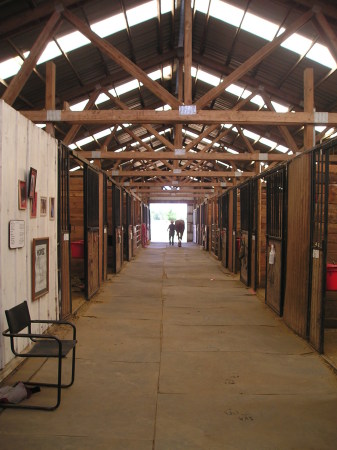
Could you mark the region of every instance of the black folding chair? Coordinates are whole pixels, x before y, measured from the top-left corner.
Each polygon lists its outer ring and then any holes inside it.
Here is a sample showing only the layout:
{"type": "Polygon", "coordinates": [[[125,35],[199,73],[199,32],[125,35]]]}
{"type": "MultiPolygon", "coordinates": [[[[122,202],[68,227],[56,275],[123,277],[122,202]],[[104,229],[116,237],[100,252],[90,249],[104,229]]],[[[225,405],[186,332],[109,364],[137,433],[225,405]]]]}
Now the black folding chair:
{"type": "Polygon", "coordinates": [[[10,309],[5,311],[8,325],[9,328],[2,333],[2,335],[10,338],[12,352],[15,356],[26,358],[32,357],[53,358],[58,358],[58,364],[57,383],[48,383],[24,381],[23,383],[28,386],[44,386],[57,388],[57,400],[56,404],[52,406],[48,406],[1,403],[0,408],[34,409],[51,411],[56,409],[60,405],[61,397],[61,388],[68,388],[74,383],[75,369],[76,326],[68,321],[46,320],[31,320],[27,302],[26,300],[20,304],[10,309]],[[46,323],[60,325],[66,325],[72,327],[72,340],[63,340],[51,334],[42,334],[32,333],[32,324],[37,324],[46,323]],[[62,384],[62,360],[72,349],[72,364],[71,379],[68,384],[62,384]],[[21,338],[29,338],[32,344],[31,348],[25,352],[16,352],[15,345],[16,340],[21,338]],[[27,328],[27,332],[21,332],[27,328]]]}

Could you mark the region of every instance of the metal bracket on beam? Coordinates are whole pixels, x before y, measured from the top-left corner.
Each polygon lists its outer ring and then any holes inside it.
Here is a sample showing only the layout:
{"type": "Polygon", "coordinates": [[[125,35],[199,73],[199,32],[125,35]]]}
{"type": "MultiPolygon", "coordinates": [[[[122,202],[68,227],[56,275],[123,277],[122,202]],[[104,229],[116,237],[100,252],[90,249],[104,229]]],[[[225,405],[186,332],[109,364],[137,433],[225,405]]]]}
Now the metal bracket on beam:
{"type": "Polygon", "coordinates": [[[315,112],[314,115],[314,120],[315,124],[328,124],[328,120],[329,116],[328,112],[315,112]]]}
{"type": "Polygon", "coordinates": [[[118,170],[112,170],[111,172],[111,176],[119,176],[120,171],[118,170]]]}
{"type": "Polygon", "coordinates": [[[262,155],[260,152],[259,157],[259,161],[267,161],[269,159],[269,155],[264,153],[262,155]]]}
{"type": "Polygon", "coordinates": [[[92,158],[95,159],[100,159],[101,157],[101,151],[92,151],[92,158]]]}
{"type": "Polygon", "coordinates": [[[197,111],[196,105],[180,105],[179,108],[179,115],[194,115],[198,112],[197,111]]]}
{"type": "Polygon", "coordinates": [[[61,121],[61,110],[48,110],[47,109],[46,114],[47,112],[46,117],[47,115],[46,120],[49,121],[53,121],[53,122],[57,121],[61,121]]]}
{"type": "Polygon", "coordinates": [[[186,154],[186,150],[184,149],[175,149],[174,151],[175,155],[184,155],[186,154]]]}

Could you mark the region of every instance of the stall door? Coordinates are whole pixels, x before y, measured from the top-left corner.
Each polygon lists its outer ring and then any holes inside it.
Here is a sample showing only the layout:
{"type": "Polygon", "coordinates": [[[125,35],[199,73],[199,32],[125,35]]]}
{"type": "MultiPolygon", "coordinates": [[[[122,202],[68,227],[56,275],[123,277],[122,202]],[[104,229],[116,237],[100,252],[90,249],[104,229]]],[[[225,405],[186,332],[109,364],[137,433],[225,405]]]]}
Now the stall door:
{"type": "Polygon", "coordinates": [[[250,285],[255,291],[257,287],[257,265],[258,243],[258,186],[259,180],[256,179],[251,181],[250,198],[250,207],[251,229],[251,235],[250,242],[251,246],[250,257],[250,285]]]}
{"type": "Polygon", "coordinates": [[[240,222],[241,226],[241,234],[239,244],[240,275],[240,279],[244,284],[248,286],[250,282],[250,268],[251,256],[250,252],[251,248],[250,212],[251,208],[250,201],[250,184],[246,183],[240,187],[240,214],[241,218],[240,222]]]}
{"type": "Polygon", "coordinates": [[[266,304],[272,308],[278,315],[282,316],[283,312],[284,287],[285,273],[285,260],[284,256],[285,244],[285,218],[286,196],[286,171],[285,167],[271,173],[265,177],[267,184],[267,238],[266,285],[265,300],[266,304]]]}
{"type": "Polygon", "coordinates": [[[322,353],[324,345],[324,301],[326,266],[327,223],[328,223],[329,161],[329,153],[319,149],[313,153],[313,201],[312,214],[311,271],[310,314],[310,319],[309,340],[312,345],[318,352],[322,353]]]}
{"type": "Polygon", "coordinates": [[[84,174],[84,187],[85,191],[84,200],[85,224],[85,288],[86,298],[89,299],[98,291],[100,285],[99,268],[99,175],[97,172],[86,166],[84,174]]]}
{"type": "Polygon", "coordinates": [[[112,217],[113,239],[113,271],[117,274],[121,269],[122,265],[123,249],[122,228],[121,221],[121,189],[114,185],[112,187],[112,217]]]}
{"type": "Polygon", "coordinates": [[[221,210],[222,214],[221,219],[222,223],[221,224],[221,247],[222,245],[221,257],[223,267],[227,268],[228,266],[228,195],[226,192],[221,198],[222,205],[221,206],[221,210]]]}
{"type": "MultiPolygon", "coordinates": [[[[60,313],[60,318],[64,318],[71,314],[72,310],[71,293],[70,268],[70,231],[69,208],[69,154],[67,149],[61,145],[59,147],[59,161],[58,200],[58,240],[59,288],[61,298],[60,313]]],[[[49,206],[55,208],[55,204],[49,206]]]]}

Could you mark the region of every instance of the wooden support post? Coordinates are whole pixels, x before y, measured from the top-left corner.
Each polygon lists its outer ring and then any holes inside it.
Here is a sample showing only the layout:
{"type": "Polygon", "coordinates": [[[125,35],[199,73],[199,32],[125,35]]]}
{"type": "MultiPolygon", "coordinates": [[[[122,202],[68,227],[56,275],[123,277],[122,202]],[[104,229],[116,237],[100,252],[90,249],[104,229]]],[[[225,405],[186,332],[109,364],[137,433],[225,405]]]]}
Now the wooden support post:
{"type": "MultiPolygon", "coordinates": [[[[46,78],[45,101],[45,106],[46,110],[55,110],[55,106],[56,104],[55,100],[56,84],[56,66],[52,61],[48,61],[46,65],[46,78]]],[[[55,129],[52,123],[46,123],[46,132],[50,134],[51,136],[55,137],[55,129]]]]}
{"type": "Polygon", "coordinates": [[[48,21],[46,25],[31,49],[29,56],[25,60],[20,70],[10,83],[2,97],[3,100],[10,105],[12,105],[22,89],[35,67],[37,62],[48,42],[51,36],[52,36],[60,22],[60,13],[55,11],[48,21]]]}
{"type": "MultiPolygon", "coordinates": [[[[314,111],[314,77],[312,68],[307,68],[304,72],[304,112],[308,112],[313,113],[314,111]]],[[[306,150],[311,149],[315,145],[314,126],[312,125],[305,125],[304,130],[304,149],[306,150]]]]}
{"type": "Polygon", "coordinates": [[[192,15],[191,4],[190,0],[185,0],[184,5],[185,10],[184,13],[184,76],[184,101],[185,105],[192,105],[192,79],[191,75],[192,59],[192,15]]]}

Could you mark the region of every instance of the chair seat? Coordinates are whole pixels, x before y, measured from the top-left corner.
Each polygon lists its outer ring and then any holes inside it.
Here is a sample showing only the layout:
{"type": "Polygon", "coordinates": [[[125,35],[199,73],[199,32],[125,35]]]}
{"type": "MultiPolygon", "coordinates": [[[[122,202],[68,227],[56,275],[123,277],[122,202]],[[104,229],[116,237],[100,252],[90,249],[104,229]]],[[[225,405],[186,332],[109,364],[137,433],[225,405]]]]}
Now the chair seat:
{"type": "MultiPolygon", "coordinates": [[[[58,357],[59,353],[59,346],[57,341],[52,339],[42,339],[44,340],[39,340],[35,343],[33,348],[28,353],[33,356],[48,357],[58,357]]],[[[61,340],[62,346],[62,357],[64,357],[74,348],[76,344],[76,340],[61,340]]]]}

